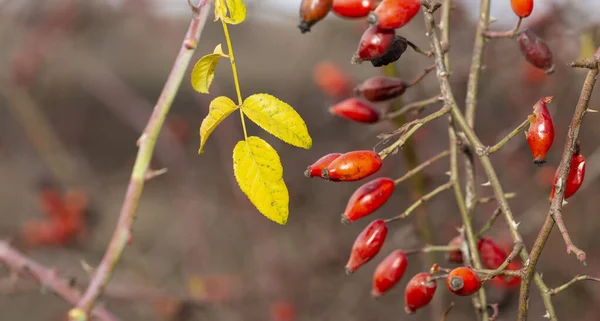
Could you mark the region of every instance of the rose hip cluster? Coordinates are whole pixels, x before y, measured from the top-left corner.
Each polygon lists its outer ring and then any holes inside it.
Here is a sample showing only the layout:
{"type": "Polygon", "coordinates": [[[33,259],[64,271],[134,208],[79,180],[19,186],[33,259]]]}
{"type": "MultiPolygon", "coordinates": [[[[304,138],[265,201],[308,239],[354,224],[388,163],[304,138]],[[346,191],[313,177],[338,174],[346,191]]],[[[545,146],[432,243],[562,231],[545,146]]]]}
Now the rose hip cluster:
{"type": "Polygon", "coordinates": [[[358,48],[352,59],[352,63],[358,64],[368,60],[376,67],[384,66],[398,60],[410,44],[406,38],[395,34],[395,29],[401,28],[413,19],[420,10],[420,0],[382,0],[378,5],[376,0],[303,0],[300,7],[300,22],[299,27],[302,33],[310,31],[311,27],[327,16],[330,10],[340,17],[348,19],[365,19],[371,26],[366,30],[361,38],[358,48]]]}

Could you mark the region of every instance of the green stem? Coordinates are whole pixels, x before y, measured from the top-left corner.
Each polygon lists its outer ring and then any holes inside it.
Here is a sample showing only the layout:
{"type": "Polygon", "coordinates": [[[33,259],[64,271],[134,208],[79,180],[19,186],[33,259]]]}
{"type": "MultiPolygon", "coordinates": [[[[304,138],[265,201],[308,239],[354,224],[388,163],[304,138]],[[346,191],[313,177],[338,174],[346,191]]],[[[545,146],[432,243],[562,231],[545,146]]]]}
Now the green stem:
{"type": "MultiPolygon", "coordinates": [[[[238,105],[241,107],[243,102],[241,92],[237,70],[231,41],[230,36],[228,29],[227,23],[222,19],[221,20],[228,48],[228,54],[232,69],[235,87],[238,100],[238,105]]],[[[243,113],[242,108],[240,108],[240,116],[245,140],[247,140],[247,131],[245,122],[245,118],[243,113]]]]}

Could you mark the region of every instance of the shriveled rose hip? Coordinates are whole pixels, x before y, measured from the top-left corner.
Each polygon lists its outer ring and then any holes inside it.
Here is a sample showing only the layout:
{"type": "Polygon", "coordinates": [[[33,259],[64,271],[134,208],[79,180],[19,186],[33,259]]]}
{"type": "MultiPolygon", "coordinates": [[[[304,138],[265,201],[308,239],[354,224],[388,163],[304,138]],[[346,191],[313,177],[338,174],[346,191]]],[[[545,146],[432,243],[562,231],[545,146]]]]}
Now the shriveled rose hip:
{"type": "Polygon", "coordinates": [[[322,170],[329,165],[329,164],[342,155],[342,153],[331,153],[324,156],[319,159],[314,163],[313,164],[308,166],[304,174],[307,177],[321,177],[322,170]]]}
{"type": "Polygon", "coordinates": [[[385,204],[392,194],[395,187],[394,180],[384,177],[377,178],[361,186],[353,193],[348,202],[344,213],[342,216],[342,223],[349,223],[366,216],[372,213],[384,204],[385,204]]]}
{"type": "Polygon", "coordinates": [[[382,165],[382,160],[378,153],[371,150],[362,150],[358,151],[354,151],[343,154],[332,162],[325,168],[323,168],[321,175],[322,178],[333,181],[357,181],[372,175],[380,169],[382,165]]]}
{"type": "Polygon", "coordinates": [[[333,0],[333,4],[332,11],[339,16],[347,18],[359,18],[366,17],[370,11],[374,8],[375,4],[375,0],[333,0]]]}
{"type": "Polygon", "coordinates": [[[428,279],[433,275],[426,272],[421,272],[414,276],[408,283],[405,290],[405,312],[408,314],[412,314],[416,312],[416,310],[428,305],[435,293],[437,286],[436,282],[428,279]]]}
{"type": "Polygon", "coordinates": [[[532,0],[511,0],[511,7],[514,13],[518,16],[522,18],[525,18],[529,16],[532,12],[534,5],[534,1],[532,0]]]}
{"type": "Polygon", "coordinates": [[[380,30],[375,27],[371,27],[365,30],[360,40],[358,48],[352,59],[352,64],[359,64],[365,61],[369,61],[381,57],[388,52],[388,51],[395,39],[395,34],[393,30],[380,30]]]}
{"type": "Polygon", "coordinates": [[[408,46],[408,42],[406,38],[402,37],[403,36],[396,35],[393,40],[391,44],[384,55],[380,57],[371,60],[371,64],[375,67],[379,67],[387,65],[398,60],[406,50],[408,46]]]}
{"type": "Polygon", "coordinates": [[[299,13],[300,15],[300,22],[299,26],[298,26],[302,33],[309,32],[312,26],[327,16],[332,7],[333,0],[302,0],[299,13]]]}
{"type": "Polygon", "coordinates": [[[554,71],[553,55],[550,49],[544,41],[544,40],[540,38],[532,31],[528,29],[519,34],[517,38],[522,54],[524,55],[527,61],[538,68],[542,69],[548,74],[554,71]]]}
{"type": "Polygon", "coordinates": [[[377,267],[374,273],[373,279],[372,296],[375,297],[379,297],[389,290],[399,282],[406,270],[408,262],[406,255],[403,250],[396,250],[391,253],[384,259],[380,263],[377,267]]]}
{"type": "Polygon", "coordinates": [[[421,5],[419,0],[383,0],[374,11],[369,14],[367,20],[370,24],[375,25],[380,29],[385,30],[393,30],[401,27],[405,25],[413,19],[419,11],[421,5]]]}
{"type": "MultiPolygon", "coordinates": [[[[460,249],[456,250],[447,252],[446,257],[446,259],[450,262],[460,264],[464,263],[463,262],[462,251],[460,249]]],[[[462,241],[462,236],[458,235],[451,240],[448,245],[451,246],[455,246],[459,247],[461,245],[462,241]]]]}
{"type": "Polygon", "coordinates": [[[378,111],[368,102],[358,98],[352,97],[338,103],[330,107],[329,110],[331,114],[351,120],[356,122],[369,124],[378,122],[380,117],[378,111]]]}
{"type": "Polygon", "coordinates": [[[552,95],[541,99],[533,106],[533,114],[529,116],[530,127],[526,133],[526,138],[531,151],[534,158],[533,162],[539,166],[543,165],[546,161],[546,155],[553,142],[554,136],[554,128],[552,119],[546,104],[552,101],[552,95]]]}
{"type": "Polygon", "coordinates": [[[355,93],[362,96],[366,99],[372,102],[377,102],[395,98],[401,96],[405,91],[407,87],[406,82],[399,78],[390,77],[376,76],[377,77],[372,77],[366,80],[355,88],[355,93]]]}
{"type": "Polygon", "coordinates": [[[481,287],[481,281],[479,277],[476,272],[471,269],[467,267],[460,267],[451,271],[448,276],[446,280],[446,284],[448,289],[453,293],[460,296],[467,296],[477,292],[481,287]]]}
{"type": "MultiPolygon", "coordinates": [[[[564,197],[565,200],[575,194],[580,187],[583,182],[585,174],[585,170],[586,164],[584,156],[578,151],[573,154],[568,175],[565,186],[565,190],[564,197]]],[[[556,184],[558,180],[558,167],[553,181],[553,185],[550,197],[550,201],[552,201],[555,194],[556,184]]]]}
{"type": "Polygon", "coordinates": [[[359,234],[354,243],[351,252],[350,257],[346,265],[345,270],[347,274],[351,274],[357,270],[361,266],[371,260],[380,250],[384,242],[387,235],[388,229],[385,222],[382,220],[374,220],[359,234]]]}

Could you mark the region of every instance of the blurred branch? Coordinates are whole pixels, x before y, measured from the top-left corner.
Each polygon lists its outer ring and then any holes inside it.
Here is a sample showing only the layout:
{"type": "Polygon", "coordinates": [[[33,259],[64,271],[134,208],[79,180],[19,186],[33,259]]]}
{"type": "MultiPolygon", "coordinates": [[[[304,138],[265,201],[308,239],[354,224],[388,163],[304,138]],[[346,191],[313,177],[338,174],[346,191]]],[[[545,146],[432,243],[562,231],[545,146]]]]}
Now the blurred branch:
{"type": "Polygon", "coordinates": [[[109,281],[115,267],[118,262],[131,234],[131,227],[135,218],[136,212],[145,182],[145,175],[150,163],[158,136],[196,48],[210,9],[210,2],[201,7],[194,15],[170,74],[146,127],[139,140],[139,148],[129,184],[121,211],[120,217],[107,250],[91,281],[89,286],[75,309],[72,309],[69,313],[71,320],[87,320],[87,316],[96,304],[96,300],[100,297],[104,288],[109,281]]]}
{"type": "Polygon", "coordinates": [[[442,192],[452,188],[453,185],[450,182],[445,184],[441,185],[436,188],[430,192],[426,194],[421,197],[410,206],[401,214],[397,216],[390,218],[386,219],[385,222],[388,223],[401,219],[405,218],[411,214],[412,212],[424,203],[442,192]]]}
{"type": "Polygon", "coordinates": [[[409,171],[399,178],[394,181],[394,184],[397,185],[412,177],[418,173],[419,173],[425,168],[436,162],[436,161],[449,155],[449,151],[444,151],[440,153],[420,164],[409,171]]]}
{"type": "Polygon", "coordinates": [[[560,286],[550,290],[550,295],[555,295],[565,290],[571,286],[572,285],[580,281],[588,280],[593,281],[600,282],[600,278],[588,276],[589,275],[578,275],[568,282],[560,286]]]}
{"type": "MultiPolygon", "coordinates": [[[[29,276],[43,288],[51,289],[55,293],[66,301],[71,304],[76,304],[80,300],[81,296],[78,290],[71,286],[69,282],[64,280],[60,279],[55,270],[49,270],[11,247],[6,241],[0,241],[0,262],[5,264],[15,273],[29,276]]],[[[92,310],[92,314],[101,320],[108,321],[115,321],[119,319],[102,307],[97,307],[92,310]]]]}
{"type": "Polygon", "coordinates": [[[587,75],[568,130],[567,138],[558,170],[558,176],[555,194],[545,221],[533,246],[532,251],[528,258],[529,263],[526,267],[522,281],[519,302],[518,321],[526,321],[528,311],[527,304],[529,297],[529,288],[531,277],[535,270],[537,263],[555,222],[563,225],[563,229],[562,233],[567,247],[567,253],[574,251],[580,261],[585,262],[585,253],[573,245],[570,239],[562,221],[562,210],[566,183],[570,167],[573,154],[578,146],[577,142],[582,121],[586,113],[591,96],[599,73],[600,59],[600,47],[593,58],[596,62],[596,68],[590,69],[587,75]]]}

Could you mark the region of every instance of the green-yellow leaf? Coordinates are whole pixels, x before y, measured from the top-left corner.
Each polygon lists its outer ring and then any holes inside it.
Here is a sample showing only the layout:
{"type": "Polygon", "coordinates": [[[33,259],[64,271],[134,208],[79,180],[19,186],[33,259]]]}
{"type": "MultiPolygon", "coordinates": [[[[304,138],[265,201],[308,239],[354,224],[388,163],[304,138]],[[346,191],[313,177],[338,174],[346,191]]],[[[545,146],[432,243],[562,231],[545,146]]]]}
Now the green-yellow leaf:
{"type": "Polygon", "coordinates": [[[243,0],[215,0],[215,21],[221,19],[227,23],[232,24],[238,24],[244,21],[246,17],[246,6],[243,0]],[[227,10],[229,11],[229,15],[227,15],[227,10]]]}
{"type": "Polygon", "coordinates": [[[310,149],[312,145],[312,140],[308,132],[307,126],[301,117],[291,106],[271,95],[265,94],[255,94],[245,99],[242,106],[242,110],[246,116],[262,128],[276,137],[293,146],[310,149]]]}
{"type": "Polygon", "coordinates": [[[241,141],[234,147],[233,158],[234,175],[241,189],[248,197],[257,210],[271,220],[280,224],[284,225],[287,221],[289,210],[289,197],[287,188],[283,178],[283,169],[278,154],[267,142],[256,136],[251,136],[245,141],[241,141]]]}
{"type": "Polygon", "coordinates": [[[227,97],[221,96],[215,98],[210,104],[209,109],[209,113],[204,119],[201,124],[200,129],[200,147],[198,153],[199,154],[203,153],[203,149],[208,137],[217,126],[229,115],[240,107],[227,97]]]}
{"type": "Polygon", "coordinates": [[[222,50],[221,43],[215,47],[214,53],[203,56],[195,65],[192,71],[191,80],[192,85],[195,90],[201,93],[209,94],[209,88],[211,84],[214,77],[215,70],[220,57],[228,57],[228,55],[224,54],[222,50]]]}

